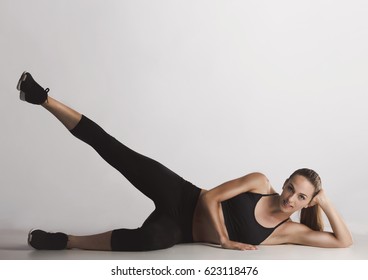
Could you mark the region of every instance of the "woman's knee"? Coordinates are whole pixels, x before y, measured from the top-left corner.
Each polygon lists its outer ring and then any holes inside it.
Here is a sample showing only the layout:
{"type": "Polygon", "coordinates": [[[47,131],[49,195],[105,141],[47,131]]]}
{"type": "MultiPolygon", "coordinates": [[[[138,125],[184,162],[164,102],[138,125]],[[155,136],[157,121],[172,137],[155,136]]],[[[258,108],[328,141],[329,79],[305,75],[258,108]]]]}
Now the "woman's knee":
{"type": "Polygon", "coordinates": [[[180,242],[180,232],[177,227],[173,227],[169,225],[155,224],[153,223],[137,229],[120,229],[112,231],[111,242],[111,247],[113,251],[144,251],[157,250],[169,248],[180,242]]]}

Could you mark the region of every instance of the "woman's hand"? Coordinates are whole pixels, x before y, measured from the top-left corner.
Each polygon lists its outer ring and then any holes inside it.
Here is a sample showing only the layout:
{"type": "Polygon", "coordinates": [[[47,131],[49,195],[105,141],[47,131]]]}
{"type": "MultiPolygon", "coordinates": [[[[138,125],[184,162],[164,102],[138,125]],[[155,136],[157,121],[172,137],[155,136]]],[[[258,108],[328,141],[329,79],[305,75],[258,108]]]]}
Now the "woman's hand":
{"type": "Polygon", "coordinates": [[[253,245],[243,243],[232,241],[228,239],[222,242],[221,243],[221,247],[225,249],[242,250],[242,251],[247,250],[257,250],[257,247],[253,245]]]}
{"type": "Polygon", "coordinates": [[[324,189],[321,189],[314,197],[311,201],[308,206],[311,207],[316,205],[320,205],[327,200],[327,197],[325,192],[324,189]]]}

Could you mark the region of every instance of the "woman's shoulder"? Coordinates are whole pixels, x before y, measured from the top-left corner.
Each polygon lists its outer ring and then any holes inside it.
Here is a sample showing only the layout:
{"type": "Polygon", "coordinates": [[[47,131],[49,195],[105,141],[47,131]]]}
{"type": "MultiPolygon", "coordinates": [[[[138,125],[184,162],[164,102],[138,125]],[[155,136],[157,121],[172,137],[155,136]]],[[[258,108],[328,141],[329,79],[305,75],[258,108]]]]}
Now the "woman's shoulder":
{"type": "Polygon", "coordinates": [[[270,182],[270,181],[267,176],[263,173],[259,172],[253,172],[246,175],[244,175],[248,177],[252,177],[252,178],[254,182],[254,187],[252,191],[254,193],[256,193],[265,195],[269,194],[273,194],[277,193],[270,182]]]}

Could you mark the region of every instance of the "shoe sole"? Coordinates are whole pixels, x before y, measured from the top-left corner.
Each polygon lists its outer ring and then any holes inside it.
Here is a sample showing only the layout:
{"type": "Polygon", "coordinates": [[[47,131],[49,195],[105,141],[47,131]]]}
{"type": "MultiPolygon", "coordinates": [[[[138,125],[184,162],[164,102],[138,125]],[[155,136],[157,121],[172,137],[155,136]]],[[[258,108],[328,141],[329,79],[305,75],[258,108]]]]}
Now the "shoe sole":
{"type": "Polygon", "coordinates": [[[31,229],[28,234],[28,237],[27,242],[29,246],[34,247],[31,245],[32,237],[32,233],[34,230],[35,229],[31,229]]]}
{"type": "Polygon", "coordinates": [[[24,71],[21,76],[19,80],[16,88],[20,91],[20,99],[23,101],[25,101],[25,93],[22,91],[21,90],[20,85],[21,87],[21,83],[25,81],[27,77],[27,73],[28,72],[24,71]]]}

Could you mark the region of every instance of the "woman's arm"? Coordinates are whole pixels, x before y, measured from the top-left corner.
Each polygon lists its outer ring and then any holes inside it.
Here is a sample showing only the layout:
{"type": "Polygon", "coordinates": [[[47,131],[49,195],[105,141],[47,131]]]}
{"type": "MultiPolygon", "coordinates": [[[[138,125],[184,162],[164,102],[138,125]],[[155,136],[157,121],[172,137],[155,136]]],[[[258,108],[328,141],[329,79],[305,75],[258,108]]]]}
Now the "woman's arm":
{"type": "Polygon", "coordinates": [[[267,188],[269,188],[269,182],[265,175],[258,173],[252,173],[242,177],[226,182],[207,192],[203,196],[203,200],[205,208],[218,235],[218,243],[224,248],[228,249],[249,250],[256,249],[255,246],[229,240],[228,234],[224,223],[220,216],[220,203],[237,195],[244,192],[254,191],[255,192],[267,192],[267,188]]]}
{"type": "Polygon", "coordinates": [[[295,232],[291,234],[291,238],[290,243],[295,243],[303,245],[307,245],[321,247],[340,248],[347,247],[351,246],[353,242],[351,234],[347,226],[341,217],[325,194],[324,190],[321,190],[315,197],[310,204],[310,206],[318,204],[322,209],[326,215],[328,219],[331,226],[333,232],[324,232],[314,231],[310,229],[306,226],[299,224],[294,224],[293,229],[287,230],[290,232],[295,232]]]}

